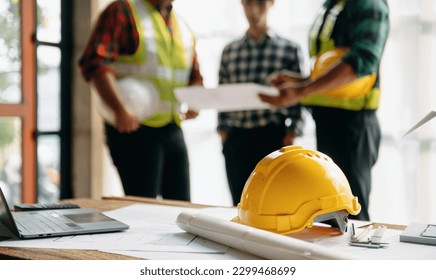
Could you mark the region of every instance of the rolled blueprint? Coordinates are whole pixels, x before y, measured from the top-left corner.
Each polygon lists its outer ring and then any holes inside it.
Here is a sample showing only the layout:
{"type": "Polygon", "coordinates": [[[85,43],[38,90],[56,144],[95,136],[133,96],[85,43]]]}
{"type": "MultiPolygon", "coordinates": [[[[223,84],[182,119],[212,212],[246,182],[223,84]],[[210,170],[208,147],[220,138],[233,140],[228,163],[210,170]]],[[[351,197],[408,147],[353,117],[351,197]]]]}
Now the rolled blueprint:
{"type": "Polygon", "coordinates": [[[182,229],[188,232],[248,253],[267,259],[296,259],[329,259],[336,260],[355,259],[355,257],[336,251],[332,249],[287,236],[274,233],[240,224],[203,214],[194,212],[182,212],[177,216],[176,224],[182,229]]]}

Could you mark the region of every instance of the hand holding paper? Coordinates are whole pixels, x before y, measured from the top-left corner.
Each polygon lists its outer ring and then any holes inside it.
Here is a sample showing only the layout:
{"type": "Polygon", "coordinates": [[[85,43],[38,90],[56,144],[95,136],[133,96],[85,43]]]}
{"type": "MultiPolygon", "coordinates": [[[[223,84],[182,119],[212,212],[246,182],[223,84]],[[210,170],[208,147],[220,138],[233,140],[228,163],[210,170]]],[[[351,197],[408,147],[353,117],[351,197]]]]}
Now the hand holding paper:
{"type": "Polygon", "coordinates": [[[270,74],[267,78],[267,83],[274,86],[278,89],[280,93],[276,96],[272,96],[267,94],[261,93],[259,94],[259,98],[264,102],[268,103],[272,105],[281,107],[285,107],[297,104],[302,98],[301,94],[301,90],[303,86],[305,86],[308,81],[308,78],[302,76],[298,73],[287,71],[280,71],[270,74]]]}
{"type": "Polygon", "coordinates": [[[281,71],[278,71],[274,72],[267,77],[266,80],[267,84],[274,86],[281,87],[292,84],[297,85],[305,82],[309,79],[308,77],[304,77],[297,73],[285,70],[281,71]]]}

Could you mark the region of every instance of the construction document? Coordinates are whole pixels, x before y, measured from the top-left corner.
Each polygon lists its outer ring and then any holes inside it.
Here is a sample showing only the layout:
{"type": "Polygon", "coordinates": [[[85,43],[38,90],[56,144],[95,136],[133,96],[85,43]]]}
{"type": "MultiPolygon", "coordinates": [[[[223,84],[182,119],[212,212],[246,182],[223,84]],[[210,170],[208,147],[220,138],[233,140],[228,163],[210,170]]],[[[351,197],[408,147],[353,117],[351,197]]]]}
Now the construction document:
{"type": "Polygon", "coordinates": [[[61,237],[26,240],[13,240],[0,242],[0,246],[39,248],[74,249],[88,249],[97,250],[101,249],[110,250],[139,250],[143,251],[180,252],[211,253],[223,253],[227,251],[229,247],[208,240],[183,231],[175,225],[175,221],[177,214],[187,208],[166,206],[134,204],[136,205],[129,206],[115,210],[105,212],[106,215],[113,218],[122,220],[130,226],[129,230],[111,233],[77,235],[61,237]]]}
{"type": "Polygon", "coordinates": [[[278,95],[278,88],[252,83],[238,83],[236,84],[224,84],[214,88],[207,88],[200,86],[193,86],[175,89],[175,93],[180,102],[187,104],[191,108],[196,110],[207,109],[215,109],[221,112],[231,111],[252,110],[266,109],[271,108],[271,105],[261,101],[258,95],[261,93],[272,95],[278,95]]]}
{"type": "MultiPolygon", "coordinates": [[[[104,213],[129,225],[131,229],[122,232],[27,240],[1,241],[0,246],[15,247],[70,249],[83,249],[96,250],[147,259],[176,260],[190,259],[201,260],[239,260],[262,259],[268,258],[277,259],[285,257],[294,258],[302,254],[311,254],[317,258],[347,258],[351,255],[355,258],[368,260],[383,259],[395,260],[400,259],[416,260],[421,259],[436,259],[436,246],[399,242],[399,236],[402,231],[389,229],[385,231],[381,241],[390,245],[379,249],[350,246],[350,230],[344,234],[333,228],[318,226],[288,236],[278,235],[248,227],[230,222],[237,214],[237,208],[214,207],[199,209],[160,205],[134,204],[126,207],[104,213]],[[275,256],[274,251],[278,244],[284,244],[275,256]],[[293,255],[282,255],[293,251],[293,255]],[[244,241],[236,244],[235,240],[244,241]],[[245,243],[246,247],[240,247],[245,243]]],[[[355,224],[356,234],[360,234],[369,222],[351,221],[355,224]]],[[[368,236],[374,235],[375,228],[367,232],[368,236]]],[[[361,239],[366,240],[367,236],[361,239]]]]}
{"type": "Polygon", "coordinates": [[[196,234],[246,252],[269,259],[352,259],[371,260],[375,259],[386,260],[436,260],[436,251],[434,246],[427,246],[420,244],[405,243],[398,240],[402,231],[389,229],[385,230],[383,236],[380,240],[385,246],[378,247],[372,246],[366,246],[365,241],[369,241],[371,236],[375,235],[378,229],[372,228],[371,222],[350,221],[347,233],[341,234],[334,228],[323,226],[319,224],[310,229],[306,229],[297,233],[287,235],[281,235],[256,229],[225,220],[209,216],[200,212],[195,213],[183,212],[178,216],[177,224],[186,231],[196,234]],[[362,239],[365,246],[360,247],[350,246],[352,222],[356,227],[357,234],[365,233],[362,239]]]}
{"type": "MultiPolygon", "coordinates": [[[[156,205],[136,204],[104,213],[108,216],[123,221],[130,226],[129,230],[111,233],[78,235],[61,237],[26,240],[10,240],[0,242],[0,246],[9,247],[36,248],[69,249],[97,250],[149,259],[171,258],[173,254],[175,259],[260,259],[259,257],[238,251],[221,244],[187,232],[179,228],[175,223],[178,214],[190,208],[156,205]]],[[[205,212],[223,218],[236,215],[236,208],[218,208],[212,207],[205,212]]]]}
{"type": "Polygon", "coordinates": [[[348,255],[334,249],[325,247],[291,237],[262,230],[204,214],[192,212],[182,212],[177,218],[177,225],[181,228],[187,231],[207,238],[246,252],[268,259],[331,259],[336,260],[355,259],[352,254],[348,255]]]}

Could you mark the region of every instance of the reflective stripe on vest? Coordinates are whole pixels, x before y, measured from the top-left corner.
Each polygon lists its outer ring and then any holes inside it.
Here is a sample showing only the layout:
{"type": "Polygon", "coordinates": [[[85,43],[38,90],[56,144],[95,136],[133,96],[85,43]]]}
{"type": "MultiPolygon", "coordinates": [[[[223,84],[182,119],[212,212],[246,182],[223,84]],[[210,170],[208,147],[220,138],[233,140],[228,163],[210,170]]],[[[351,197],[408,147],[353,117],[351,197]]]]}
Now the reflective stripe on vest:
{"type": "Polygon", "coordinates": [[[320,30],[326,10],[323,6],[320,11],[310,32],[310,56],[315,57],[318,55],[335,48],[335,44],[333,39],[331,37],[337,18],[337,16],[344,10],[346,0],[340,0],[335,6],[331,8],[327,16],[324,24],[322,30],[320,30]],[[318,36],[320,41],[320,48],[318,51],[316,47],[318,36]]]}
{"type": "Polygon", "coordinates": [[[172,28],[172,36],[159,12],[149,3],[143,0],[130,0],[129,4],[133,13],[140,40],[139,45],[136,51],[133,55],[118,57],[113,64],[117,78],[131,77],[139,79],[146,79],[153,82],[159,93],[161,104],[159,107],[159,112],[149,118],[142,121],[144,125],[155,127],[160,127],[174,121],[180,125],[180,105],[173,93],[174,87],[182,87],[188,85],[194,52],[194,38],[191,31],[184,21],[176,16],[174,12],[171,12],[172,28]]]}
{"type": "Polygon", "coordinates": [[[349,99],[341,98],[336,98],[324,95],[316,94],[312,94],[302,100],[301,103],[302,105],[311,106],[317,106],[338,108],[357,111],[364,109],[377,109],[380,101],[380,96],[381,96],[379,88],[373,88],[364,96],[356,98],[349,99]]]}
{"type": "MultiPolygon", "coordinates": [[[[316,57],[316,56],[327,51],[333,50],[336,46],[334,41],[331,37],[338,16],[343,10],[347,0],[339,0],[330,10],[325,20],[324,25],[322,24],[325,13],[327,12],[323,6],[316,19],[310,31],[309,36],[310,56],[313,61],[316,57]],[[320,44],[319,51],[317,48],[317,40],[319,38],[320,44]]],[[[335,98],[327,95],[315,94],[309,95],[300,102],[304,105],[308,105],[339,108],[350,110],[377,109],[380,101],[380,90],[377,88],[373,88],[364,97],[348,99],[342,98],[335,98]]]]}

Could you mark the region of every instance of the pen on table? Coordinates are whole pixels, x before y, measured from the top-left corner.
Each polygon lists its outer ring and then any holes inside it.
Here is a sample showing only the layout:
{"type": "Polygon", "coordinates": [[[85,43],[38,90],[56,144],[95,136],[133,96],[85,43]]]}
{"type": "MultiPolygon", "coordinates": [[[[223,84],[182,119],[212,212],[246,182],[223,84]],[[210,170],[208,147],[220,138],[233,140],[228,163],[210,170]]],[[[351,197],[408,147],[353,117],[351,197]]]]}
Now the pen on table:
{"type": "Polygon", "coordinates": [[[353,222],[351,225],[351,238],[350,238],[352,242],[354,240],[355,236],[355,227],[353,222]]]}

